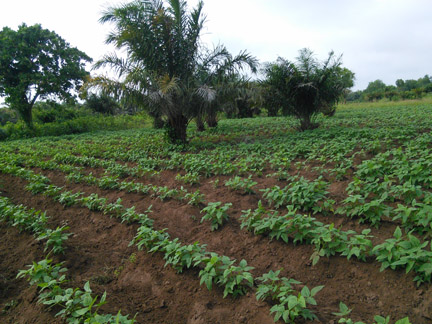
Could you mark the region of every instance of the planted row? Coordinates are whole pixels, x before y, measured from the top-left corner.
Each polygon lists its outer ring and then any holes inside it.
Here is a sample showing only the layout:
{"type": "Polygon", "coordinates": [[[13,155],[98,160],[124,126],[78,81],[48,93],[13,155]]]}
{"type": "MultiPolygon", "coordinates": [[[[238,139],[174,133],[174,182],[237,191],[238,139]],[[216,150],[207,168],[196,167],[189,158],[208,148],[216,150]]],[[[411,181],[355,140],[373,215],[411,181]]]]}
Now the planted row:
{"type": "Polygon", "coordinates": [[[395,231],[394,238],[387,239],[381,244],[373,247],[371,240],[370,229],[364,229],[360,235],[351,230],[345,231],[335,228],[333,224],[324,224],[310,216],[298,214],[295,210],[289,210],[286,215],[279,216],[277,211],[272,213],[266,210],[259,201],[258,208],[253,211],[245,210],[241,216],[241,228],[245,228],[259,235],[267,235],[272,239],[284,240],[287,244],[291,239],[295,245],[297,242],[315,245],[315,251],[311,257],[313,264],[317,263],[320,257],[328,257],[339,253],[349,259],[354,256],[363,261],[368,257],[375,256],[377,261],[382,263],[381,271],[389,267],[393,270],[397,268],[405,268],[407,273],[413,270],[418,275],[413,279],[419,284],[432,281],[432,243],[428,251],[426,247],[430,245],[428,241],[421,241],[410,232],[404,237],[399,227],[395,231]]]}

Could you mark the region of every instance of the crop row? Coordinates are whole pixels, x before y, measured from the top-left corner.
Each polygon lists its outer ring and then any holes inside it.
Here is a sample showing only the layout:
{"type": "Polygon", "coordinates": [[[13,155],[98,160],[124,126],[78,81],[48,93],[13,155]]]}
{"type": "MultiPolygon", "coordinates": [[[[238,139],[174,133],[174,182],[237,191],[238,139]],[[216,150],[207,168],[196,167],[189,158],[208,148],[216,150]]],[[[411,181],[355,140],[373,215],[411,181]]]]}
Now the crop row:
{"type": "MultiPolygon", "coordinates": [[[[141,250],[144,246],[150,253],[159,252],[164,254],[166,265],[170,265],[180,273],[184,268],[197,267],[201,269],[199,273],[201,284],[205,283],[209,290],[215,284],[224,287],[224,298],[229,294],[234,296],[243,295],[254,285],[254,280],[250,272],[254,268],[247,266],[247,261],[243,260],[236,265],[236,261],[226,256],[220,256],[215,253],[206,251],[205,246],[198,243],[183,246],[178,239],[171,240],[168,233],[163,230],[153,230],[152,221],[146,214],[137,214],[133,208],[125,209],[118,200],[115,204],[108,204],[106,199],[92,195],[85,197],[81,193],[61,192],[61,188],[48,184],[49,180],[43,176],[35,174],[30,170],[9,166],[8,173],[21,177],[29,181],[28,189],[32,188],[34,183],[40,188],[39,192],[49,196],[60,202],[64,202],[68,205],[77,204],[93,210],[97,210],[120,217],[124,221],[137,221],[142,225],[137,229],[137,234],[131,244],[135,244],[141,250]]],[[[315,318],[313,314],[306,306],[306,298],[313,304],[314,300],[311,295],[302,296],[301,293],[284,297],[295,296],[300,299],[296,305],[287,302],[284,298],[280,297],[280,305],[284,305],[289,314],[289,322],[298,316],[302,316],[306,318],[315,318]]],[[[272,308],[272,312],[276,312],[277,317],[277,311],[272,308]]]]}
{"type": "Polygon", "coordinates": [[[271,308],[271,312],[275,314],[275,320],[281,318],[288,323],[293,323],[294,319],[301,316],[307,319],[312,319],[316,316],[307,308],[308,304],[315,305],[314,295],[323,288],[321,286],[310,290],[306,286],[298,293],[292,287],[293,283],[300,284],[296,281],[282,278],[283,285],[271,286],[267,279],[275,274],[271,272],[261,277],[254,279],[249,271],[254,268],[247,266],[247,261],[243,260],[235,266],[235,261],[228,257],[205,251],[205,246],[198,243],[183,246],[178,239],[171,240],[168,234],[164,230],[158,231],[152,228],[152,221],[144,214],[136,214],[132,208],[127,209],[121,206],[120,202],[108,204],[105,198],[96,197],[92,195],[85,197],[80,197],[70,192],[60,192],[61,188],[48,184],[48,179],[23,168],[9,166],[1,171],[22,177],[30,182],[28,188],[32,188],[32,182],[45,185],[45,190],[39,191],[59,201],[63,200],[70,205],[72,197],[72,204],[77,203],[90,209],[102,211],[119,217],[124,221],[137,221],[142,225],[137,229],[137,234],[131,244],[136,244],[139,249],[145,248],[150,252],[162,252],[167,263],[180,272],[185,268],[197,267],[201,269],[199,273],[201,280],[209,289],[216,284],[224,287],[224,297],[229,294],[236,296],[244,294],[249,289],[257,284],[257,299],[276,299],[277,303],[271,308]],[[280,291],[276,294],[267,291],[280,291]]]}
{"type": "MultiPolygon", "coordinates": [[[[429,242],[422,242],[409,232],[404,238],[397,227],[393,239],[387,239],[383,244],[372,247],[370,230],[364,230],[360,235],[353,231],[345,231],[335,228],[333,224],[324,224],[309,216],[296,214],[296,210],[301,206],[321,211],[328,211],[333,204],[326,201],[319,207],[316,203],[324,198],[326,193],[326,183],[319,179],[311,182],[305,179],[293,177],[293,180],[299,179],[283,189],[275,187],[264,190],[264,198],[277,207],[291,203],[289,213],[283,216],[278,216],[276,211],[271,215],[260,203],[255,211],[244,211],[242,218],[242,228],[246,228],[256,234],[267,234],[271,238],[281,239],[286,242],[292,237],[294,243],[301,242],[315,245],[315,252],[310,257],[315,265],[322,256],[328,257],[338,253],[350,259],[353,255],[364,262],[368,256],[375,256],[382,264],[381,271],[388,267],[394,269],[405,268],[407,272],[414,270],[417,275],[414,279],[418,284],[432,281],[432,251],[425,249],[429,242]]],[[[124,181],[120,182],[114,177],[104,176],[99,178],[74,171],[68,174],[67,178],[76,182],[84,182],[91,185],[97,185],[103,189],[117,189],[143,193],[147,194],[151,191],[162,200],[168,198],[189,199],[189,203],[199,205],[205,201],[199,191],[192,193],[187,193],[184,189],[180,190],[124,181]]],[[[212,230],[218,229],[228,217],[227,211],[229,205],[221,206],[220,202],[210,203],[201,211],[205,213],[202,219],[211,221],[212,230]]],[[[98,210],[107,202],[93,194],[82,203],[93,210],[98,210]]],[[[35,193],[45,189],[45,183],[41,181],[35,181],[27,187],[35,193]]],[[[60,201],[66,203],[72,199],[77,199],[79,192],[70,196],[60,195],[60,201]]],[[[236,188],[243,183],[238,179],[234,183],[227,182],[229,186],[236,188]]]]}
{"type": "MultiPolygon", "coordinates": [[[[401,158],[402,151],[398,149],[384,154],[378,154],[376,158],[365,161],[359,165],[354,181],[350,183],[347,189],[348,197],[342,201],[342,206],[335,211],[339,214],[359,218],[360,222],[368,222],[377,227],[384,216],[398,222],[407,230],[414,229],[422,234],[432,231],[432,193],[413,183],[412,176],[414,171],[406,173],[406,169],[399,166],[393,174],[393,179],[400,178],[400,180],[391,180],[388,175],[381,181],[373,176],[369,180],[371,169],[379,173],[390,172],[388,158],[390,154],[401,158]],[[384,203],[388,201],[392,202],[396,200],[403,202],[398,204],[396,209],[384,203]],[[395,181],[405,181],[402,185],[398,185],[395,181]],[[404,179],[409,176],[411,180],[404,179]],[[371,194],[375,196],[368,199],[371,194]],[[361,180],[363,176],[367,180],[361,180]]],[[[289,180],[290,184],[282,189],[278,186],[265,189],[263,198],[277,208],[282,206],[293,205],[306,211],[321,212],[333,211],[334,201],[326,198],[327,191],[324,189],[329,185],[320,177],[312,182],[301,177],[286,174],[283,180],[289,180]]],[[[61,169],[68,173],[75,171],[77,178],[80,168],[62,164],[60,166],[57,162],[77,163],[79,165],[97,166],[106,168],[106,173],[110,173],[114,177],[105,176],[106,186],[111,186],[111,189],[119,189],[118,177],[142,175],[151,172],[138,168],[132,168],[110,161],[64,154],[56,154],[53,160],[46,161],[34,158],[17,155],[9,155],[19,161],[25,161],[26,165],[52,169],[61,169]]],[[[431,171],[430,153],[424,154],[414,164],[418,181],[427,181],[432,178],[431,171]]],[[[238,190],[242,190],[246,193],[253,193],[253,187],[256,183],[251,178],[243,179],[237,176],[228,180],[226,185],[238,190]]],[[[199,172],[190,172],[182,176],[178,175],[176,179],[185,183],[194,184],[199,182],[199,172]]],[[[165,190],[168,195],[183,197],[181,193],[184,189],[177,190],[164,187],[159,189],[161,198],[165,190]]],[[[149,191],[149,186],[139,188],[135,185],[122,183],[125,189],[131,188],[136,191],[149,191]]],[[[282,171],[277,171],[280,177],[282,171]]]]}
{"type": "Polygon", "coordinates": [[[429,245],[428,241],[421,242],[418,238],[410,233],[403,237],[401,229],[397,227],[392,238],[386,240],[381,244],[373,246],[371,240],[370,229],[364,229],[360,235],[353,230],[345,231],[335,228],[333,224],[324,224],[310,216],[298,214],[295,209],[290,209],[286,215],[279,216],[277,211],[269,213],[259,201],[258,209],[243,211],[241,218],[241,227],[246,228],[256,234],[267,235],[271,238],[282,240],[287,243],[292,240],[294,244],[303,242],[315,245],[315,251],[311,257],[313,264],[317,263],[320,257],[328,257],[338,253],[349,258],[356,256],[359,260],[366,261],[367,257],[375,256],[377,261],[382,262],[381,271],[387,268],[396,269],[405,268],[407,273],[412,270],[418,275],[413,279],[419,285],[424,282],[432,282],[432,242],[429,249],[425,249],[429,245]]]}
{"type": "Polygon", "coordinates": [[[121,315],[120,311],[115,315],[98,313],[99,308],[106,303],[106,291],[101,297],[92,295],[92,291],[89,282],[85,283],[84,290],[77,288],[63,288],[67,283],[65,273],[67,269],[63,267],[63,262],[52,265],[52,259],[48,259],[51,253],[57,254],[64,253],[64,249],[63,244],[72,233],[64,233],[69,229],[67,226],[57,227],[54,231],[46,227],[47,219],[46,213],[39,210],[29,209],[22,205],[15,205],[8,198],[0,196],[0,220],[5,222],[12,226],[16,227],[21,231],[25,230],[34,234],[38,240],[46,240],[45,252],[50,249],[45,259],[27,266],[28,269],[19,271],[17,278],[27,277],[31,285],[36,285],[39,289],[39,294],[38,298],[39,302],[47,306],[61,308],[55,315],[66,319],[68,323],[76,324],[83,323],[109,323],[130,324],[134,323],[134,320],[129,320],[127,316],[121,315]]]}

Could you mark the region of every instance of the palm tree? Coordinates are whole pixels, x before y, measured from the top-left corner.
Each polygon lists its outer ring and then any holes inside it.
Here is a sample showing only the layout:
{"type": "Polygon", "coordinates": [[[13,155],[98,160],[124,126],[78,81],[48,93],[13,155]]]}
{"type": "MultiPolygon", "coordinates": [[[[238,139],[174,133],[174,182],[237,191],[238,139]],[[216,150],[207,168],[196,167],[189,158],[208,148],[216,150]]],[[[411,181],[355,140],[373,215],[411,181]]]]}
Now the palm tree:
{"type": "Polygon", "coordinates": [[[280,58],[274,63],[268,64],[264,70],[266,77],[262,84],[273,93],[284,110],[297,117],[300,122],[299,131],[317,128],[318,126],[315,120],[316,116],[322,112],[326,113],[330,112],[341,97],[345,89],[350,86],[344,80],[344,69],[341,68],[341,57],[336,57],[331,51],[326,61],[320,62],[314,58],[313,52],[308,49],[302,49],[295,63],[280,58]]]}
{"type": "MultiPolygon", "coordinates": [[[[107,36],[106,42],[126,51],[126,58],[122,59],[113,54],[107,55],[95,64],[95,68],[106,66],[112,67],[118,76],[118,80],[101,77],[93,78],[86,87],[99,87],[125,101],[148,107],[150,114],[165,119],[168,138],[175,143],[187,143],[186,131],[188,124],[198,114],[204,102],[211,102],[214,98],[215,91],[210,84],[198,79],[201,67],[210,71],[232,68],[241,62],[231,58],[224,47],[220,46],[205,55],[201,52],[200,35],[205,19],[202,13],[203,1],[199,2],[195,8],[188,12],[186,0],[136,0],[128,4],[108,8],[100,20],[103,23],[113,23],[116,29],[107,36]],[[217,63],[225,62],[228,66],[217,63]]],[[[252,62],[256,62],[252,57],[245,55],[252,62]]],[[[240,55],[239,59],[246,57],[240,55]]]]}
{"type": "Polygon", "coordinates": [[[217,113],[223,110],[227,106],[234,106],[237,95],[243,84],[243,80],[240,74],[246,66],[252,73],[256,73],[258,64],[257,60],[245,51],[240,52],[237,56],[232,57],[225,47],[219,46],[213,50],[206,53],[197,65],[196,74],[197,89],[207,89],[212,91],[212,95],[211,100],[201,101],[196,118],[198,130],[203,130],[204,126],[203,121],[205,119],[209,127],[217,127],[217,113]]]}

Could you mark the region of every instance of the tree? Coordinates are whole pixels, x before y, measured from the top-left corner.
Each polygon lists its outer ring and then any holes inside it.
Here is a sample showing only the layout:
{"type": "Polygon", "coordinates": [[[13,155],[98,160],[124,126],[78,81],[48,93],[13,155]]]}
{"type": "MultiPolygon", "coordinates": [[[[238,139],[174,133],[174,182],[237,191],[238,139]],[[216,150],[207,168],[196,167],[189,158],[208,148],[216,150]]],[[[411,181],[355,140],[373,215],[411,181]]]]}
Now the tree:
{"type": "Polygon", "coordinates": [[[315,128],[319,125],[315,122],[315,118],[319,113],[329,111],[335,106],[350,83],[347,82],[347,70],[341,67],[341,57],[336,58],[333,52],[330,53],[326,61],[320,62],[315,58],[312,51],[308,49],[302,49],[295,62],[291,62],[280,57],[275,63],[267,64],[263,71],[266,77],[262,84],[271,88],[282,108],[299,119],[301,125],[297,128],[301,131],[315,128]]]}
{"type": "Polygon", "coordinates": [[[377,79],[377,80],[370,82],[369,82],[367,87],[364,91],[365,94],[378,93],[384,93],[386,89],[386,84],[381,80],[377,79]]]}
{"type": "Polygon", "coordinates": [[[86,99],[86,106],[90,109],[95,112],[104,114],[109,115],[114,115],[116,110],[120,107],[117,101],[108,95],[107,95],[103,93],[99,95],[93,94],[93,93],[88,95],[86,99]]]}
{"type": "Polygon", "coordinates": [[[37,99],[42,99],[55,96],[65,99],[71,96],[71,90],[78,90],[81,86],[83,81],[88,75],[84,66],[85,62],[91,62],[91,58],[77,49],[72,47],[56,33],[43,28],[38,24],[31,26],[23,24],[15,31],[5,26],[0,33],[0,95],[5,96],[5,102],[13,109],[17,111],[19,115],[29,127],[33,127],[32,109],[37,99]]]}
{"type": "MultiPolygon", "coordinates": [[[[88,85],[99,87],[125,101],[129,101],[148,108],[151,115],[165,119],[168,137],[171,142],[187,143],[186,131],[188,123],[200,112],[201,102],[211,102],[215,97],[215,90],[210,83],[200,81],[197,76],[199,67],[204,67],[206,71],[213,75],[215,70],[222,67],[227,68],[233,64],[241,64],[240,59],[232,58],[224,47],[220,46],[208,54],[201,52],[202,47],[199,41],[201,31],[205,20],[202,12],[203,4],[201,0],[194,9],[188,11],[186,1],[178,0],[136,0],[130,3],[116,7],[108,8],[100,20],[103,23],[112,22],[115,26],[115,30],[107,37],[106,42],[126,50],[126,58],[122,59],[113,54],[107,55],[100,61],[94,67],[111,66],[118,73],[118,80],[114,80],[103,77],[96,78],[88,85]]],[[[243,58],[253,62],[253,58],[247,54],[239,53],[243,58]]]]}
{"type": "Polygon", "coordinates": [[[234,57],[223,47],[219,46],[219,48],[206,53],[197,65],[196,74],[196,87],[206,89],[213,92],[212,100],[201,100],[197,97],[199,105],[196,118],[198,130],[203,130],[204,126],[203,122],[204,118],[209,127],[217,127],[217,113],[220,111],[231,111],[236,105],[236,101],[246,86],[246,80],[239,74],[246,64],[254,73],[256,72],[257,60],[244,51],[234,57]],[[219,53],[216,58],[212,53],[219,53]]]}

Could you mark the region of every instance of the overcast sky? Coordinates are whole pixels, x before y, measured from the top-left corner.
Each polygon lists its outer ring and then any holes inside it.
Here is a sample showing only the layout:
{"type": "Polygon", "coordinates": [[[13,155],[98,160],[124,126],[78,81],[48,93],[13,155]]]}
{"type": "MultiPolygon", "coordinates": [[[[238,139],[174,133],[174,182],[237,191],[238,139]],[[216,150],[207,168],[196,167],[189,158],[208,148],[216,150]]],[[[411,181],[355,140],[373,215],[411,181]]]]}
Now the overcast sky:
{"type": "MultiPolygon", "coordinates": [[[[387,84],[394,84],[397,79],[417,79],[427,74],[432,75],[432,0],[204,0],[204,12],[207,17],[203,39],[207,43],[224,44],[234,55],[245,48],[262,62],[275,61],[279,55],[292,61],[297,55],[299,49],[306,47],[314,51],[319,59],[325,59],[329,51],[334,50],[336,54],[343,54],[343,65],[353,71],[356,75],[355,90],[367,88],[368,82],[380,79],[387,84]]],[[[105,37],[110,29],[110,25],[102,25],[97,22],[106,6],[129,2],[114,0],[0,0],[0,28],[7,26],[14,29],[24,22],[28,25],[39,23],[45,28],[53,30],[72,45],[83,51],[96,60],[113,49],[104,44],[105,37]]],[[[189,6],[194,6],[199,0],[188,0],[189,6]]]]}

